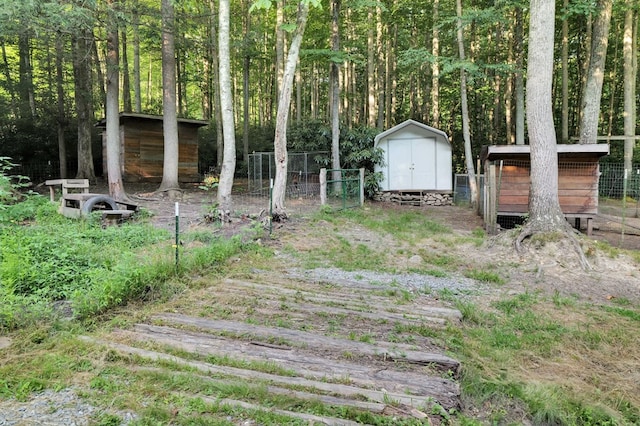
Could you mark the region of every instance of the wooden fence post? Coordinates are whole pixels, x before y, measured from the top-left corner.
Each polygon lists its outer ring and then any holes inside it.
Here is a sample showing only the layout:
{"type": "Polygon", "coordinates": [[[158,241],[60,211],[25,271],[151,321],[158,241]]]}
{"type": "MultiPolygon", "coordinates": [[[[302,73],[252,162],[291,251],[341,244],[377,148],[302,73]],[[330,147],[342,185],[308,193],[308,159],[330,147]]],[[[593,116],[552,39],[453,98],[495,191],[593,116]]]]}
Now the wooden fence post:
{"type": "Polygon", "coordinates": [[[322,168],[321,167],[319,176],[320,188],[320,199],[321,205],[325,205],[326,203],[327,185],[327,170],[326,168],[322,168]]]}

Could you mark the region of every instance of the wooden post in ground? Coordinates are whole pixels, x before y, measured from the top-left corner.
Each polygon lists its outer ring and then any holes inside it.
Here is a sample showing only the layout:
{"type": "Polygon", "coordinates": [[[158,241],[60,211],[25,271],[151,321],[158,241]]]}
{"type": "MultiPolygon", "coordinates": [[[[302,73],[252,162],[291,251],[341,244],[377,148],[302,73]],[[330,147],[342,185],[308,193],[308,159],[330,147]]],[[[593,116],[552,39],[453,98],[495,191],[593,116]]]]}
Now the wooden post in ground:
{"type": "Polygon", "coordinates": [[[321,168],[323,169],[320,169],[319,179],[320,185],[320,199],[321,205],[325,205],[326,203],[327,185],[327,169],[325,168],[321,168]]]}
{"type": "MultiPolygon", "coordinates": [[[[485,185],[488,191],[487,194],[487,204],[485,222],[486,229],[489,234],[495,234],[497,231],[497,199],[496,176],[496,166],[492,164],[488,167],[488,174],[485,178],[486,180],[485,185]]],[[[484,172],[487,172],[486,168],[484,172]]]]}

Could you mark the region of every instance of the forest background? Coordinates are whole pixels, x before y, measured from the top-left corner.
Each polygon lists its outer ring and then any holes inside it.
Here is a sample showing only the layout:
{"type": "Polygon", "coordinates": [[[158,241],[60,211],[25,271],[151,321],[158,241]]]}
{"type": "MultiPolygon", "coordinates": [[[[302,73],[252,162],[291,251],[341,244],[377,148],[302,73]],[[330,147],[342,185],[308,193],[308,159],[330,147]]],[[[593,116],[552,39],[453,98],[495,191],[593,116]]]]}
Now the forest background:
{"type": "MultiPolygon", "coordinates": [[[[482,145],[520,143],[517,134],[525,135],[522,118],[529,16],[527,1],[465,1],[462,10],[466,59],[459,60],[456,2],[452,0],[344,1],[340,10],[340,50],[331,49],[331,8],[325,3],[311,10],[297,69],[291,109],[289,145],[297,151],[330,149],[330,64],[340,64],[340,122],[342,129],[384,129],[411,118],[448,132],[454,147],[454,171],[465,172],[459,70],[464,69],[467,81],[472,149],[476,156],[482,145]]],[[[120,103],[122,111],[162,115],[161,11],[159,2],[146,0],[95,1],[1,0],[0,7],[0,156],[8,156],[20,164],[45,163],[70,175],[82,175],[75,165],[89,145],[97,174],[101,174],[102,148],[94,123],[105,116],[105,62],[108,28],[116,19],[120,35],[120,103]]],[[[296,2],[276,1],[271,9],[252,9],[252,0],[244,0],[231,3],[231,69],[239,171],[246,170],[248,152],[272,151],[278,96],[288,39],[295,26],[296,2]]],[[[186,0],[175,2],[176,84],[178,117],[208,120],[212,124],[201,132],[200,167],[203,171],[222,162],[220,114],[218,85],[217,2],[213,0],[186,0]]],[[[598,2],[589,0],[562,0],[557,9],[553,111],[559,143],[573,142],[577,139],[598,2]]],[[[623,100],[623,30],[628,13],[632,14],[634,71],[637,81],[637,2],[613,2],[599,123],[599,136],[623,136],[624,124],[625,108],[623,100]]],[[[611,138],[611,155],[603,161],[622,162],[623,140],[611,138]]],[[[341,138],[351,137],[344,130],[341,138]]],[[[640,162],[637,151],[633,162],[640,162]]]]}

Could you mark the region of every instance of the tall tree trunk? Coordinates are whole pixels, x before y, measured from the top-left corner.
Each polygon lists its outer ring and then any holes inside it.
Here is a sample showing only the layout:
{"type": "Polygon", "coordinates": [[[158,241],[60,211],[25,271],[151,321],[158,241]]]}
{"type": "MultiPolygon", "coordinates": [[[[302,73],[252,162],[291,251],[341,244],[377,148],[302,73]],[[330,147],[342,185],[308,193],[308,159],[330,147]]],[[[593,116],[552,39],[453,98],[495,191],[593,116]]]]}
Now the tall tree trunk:
{"type": "Polygon", "coordinates": [[[249,106],[250,67],[251,59],[249,49],[249,34],[251,25],[249,8],[250,9],[249,1],[245,0],[245,12],[243,29],[245,40],[245,49],[243,65],[243,162],[248,168],[249,144],[249,106]]]}
{"type": "Polygon", "coordinates": [[[127,30],[126,28],[122,28],[121,36],[122,52],[122,58],[123,94],[123,110],[126,112],[131,112],[132,110],[131,87],[130,83],[128,55],[127,30]]]}
{"type": "MultiPolygon", "coordinates": [[[[562,102],[561,125],[561,141],[565,144],[569,142],[569,100],[568,96],[569,78],[569,64],[568,59],[569,31],[568,18],[566,15],[562,21],[562,55],[561,59],[562,67],[562,102]]],[[[569,0],[563,0],[563,9],[566,11],[569,5],[569,0]]]]}
{"type": "MultiPolygon", "coordinates": [[[[468,104],[467,96],[466,73],[463,66],[460,71],[461,108],[465,156],[465,164],[467,169],[472,209],[477,209],[478,205],[478,190],[476,182],[474,160],[471,147],[468,104]]],[[[456,0],[457,20],[457,39],[460,61],[465,62],[465,55],[462,16],[462,0],[456,0]]]]}
{"type": "Polygon", "coordinates": [[[140,17],[139,4],[139,0],[134,0],[132,10],[132,26],[134,39],[133,42],[134,66],[134,95],[135,113],[142,113],[141,77],[140,56],[140,45],[139,22],[140,17]]]}
{"type": "Polygon", "coordinates": [[[431,65],[432,78],[431,97],[431,112],[432,126],[436,128],[440,126],[439,80],[440,76],[440,69],[439,58],[440,52],[439,17],[439,0],[433,0],[432,49],[433,61],[431,65]]]}
{"type": "Polygon", "coordinates": [[[558,157],[552,107],[552,95],[554,48],[555,0],[530,0],[530,22],[527,90],[527,111],[530,148],[530,176],[529,219],[515,241],[516,250],[522,251],[521,244],[524,239],[536,233],[561,232],[570,240],[579,256],[582,267],[588,270],[590,266],[582,250],[562,212],[558,197],[558,157]]]}
{"type": "Polygon", "coordinates": [[[11,112],[14,117],[19,117],[19,111],[16,105],[16,100],[15,85],[12,77],[10,72],[10,68],[7,57],[6,47],[6,43],[4,37],[0,37],[0,40],[2,52],[2,66],[6,84],[7,86],[7,91],[9,92],[11,101],[11,112]]]}
{"type": "Polygon", "coordinates": [[[236,160],[234,111],[233,106],[233,94],[231,84],[230,53],[230,27],[229,23],[230,15],[230,0],[220,0],[219,5],[219,73],[221,106],[223,137],[224,141],[224,153],[218,188],[217,199],[220,209],[224,214],[231,209],[232,200],[231,195],[234,177],[236,160]]]}
{"type": "MultiPolygon", "coordinates": [[[[341,168],[340,159],[340,69],[336,58],[331,62],[330,77],[331,122],[332,136],[332,169],[334,170],[332,178],[336,182],[340,180],[340,170],[341,168]]],[[[332,0],[331,4],[332,28],[331,47],[335,57],[339,57],[340,51],[340,18],[341,0],[332,0]]]]}
{"type": "Polygon", "coordinates": [[[121,171],[122,165],[120,156],[121,152],[121,145],[119,119],[119,81],[118,26],[117,22],[119,0],[109,0],[108,3],[110,7],[109,21],[107,32],[106,79],[106,101],[105,105],[106,113],[106,140],[107,168],[109,192],[114,199],[120,201],[124,201],[128,200],[123,184],[121,171]]]}
{"type": "Polygon", "coordinates": [[[300,68],[297,68],[296,73],[295,82],[296,80],[296,121],[299,125],[302,121],[302,91],[303,87],[302,78],[302,74],[300,68]]]}
{"type": "MultiPolygon", "coordinates": [[[[213,82],[212,89],[212,94],[213,122],[215,123],[216,137],[216,159],[215,163],[217,168],[220,169],[222,165],[224,148],[223,140],[222,117],[222,110],[220,96],[219,57],[216,19],[211,19],[210,46],[210,50],[212,78],[213,82]]],[[[215,5],[217,0],[210,0],[209,6],[212,16],[218,16],[215,5]]]]}
{"type": "Polygon", "coordinates": [[[275,65],[276,73],[275,99],[279,99],[283,80],[284,70],[284,55],[285,33],[283,28],[284,22],[284,12],[286,1],[284,0],[276,0],[276,67],[275,65]]]}
{"type": "Polygon", "coordinates": [[[367,40],[367,101],[366,105],[367,111],[367,125],[373,128],[376,124],[376,116],[377,112],[376,103],[376,53],[374,32],[375,28],[374,23],[374,7],[369,8],[367,23],[368,27],[367,40]]]}
{"type": "Polygon", "coordinates": [[[56,52],[55,63],[56,73],[57,113],[57,118],[56,122],[57,128],[58,153],[60,178],[66,179],[68,171],[67,168],[65,129],[68,123],[66,118],[65,109],[64,82],[63,60],[64,52],[64,47],[62,35],[59,32],[56,36],[56,52]]]}
{"type": "Polygon", "coordinates": [[[595,144],[597,140],[601,98],[604,75],[606,55],[612,8],[612,0],[598,0],[598,15],[595,20],[593,28],[590,59],[587,74],[580,127],[580,144],[595,144]]]}
{"type": "Polygon", "coordinates": [[[532,227],[537,231],[550,231],[564,228],[566,223],[558,199],[558,158],[552,108],[552,86],[554,42],[555,0],[531,0],[530,18],[527,93],[526,102],[531,161],[531,179],[528,226],[532,227]]]}
{"type": "Polygon", "coordinates": [[[19,86],[21,118],[26,119],[35,117],[36,114],[35,99],[33,84],[31,57],[31,44],[29,35],[25,32],[21,32],[18,37],[19,59],[19,73],[20,77],[19,82],[19,86]]]}
{"type": "Polygon", "coordinates": [[[101,62],[97,46],[95,35],[91,32],[92,41],[91,46],[91,53],[95,65],[95,69],[97,76],[97,80],[98,88],[100,92],[100,100],[99,104],[104,111],[105,105],[106,94],[105,87],[105,77],[102,70],[101,62]]]}
{"type": "Polygon", "coordinates": [[[625,13],[623,42],[624,84],[624,134],[626,138],[624,142],[624,167],[630,174],[632,167],[633,154],[635,143],[636,115],[636,104],[635,99],[637,70],[634,66],[634,35],[633,27],[635,13],[633,7],[636,2],[633,0],[625,0],[626,9],[625,13]]]}
{"type": "Polygon", "coordinates": [[[525,99],[524,66],[524,56],[523,41],[524,37],[523,20],[523,11],[521,7],[516,7],[516,16],[515,37],[516,43],[514,48],[516,52],[515,96],[516,98],[516,145],[524,145],[525,141],[525,99]]]}
{"type": "Polygon", "coordinates": [[[86,30],[82,30],[75,39],[75,46],[73,54],[74,63],[75,100],[78,124],[77,148],[78,166],[76,178],[83,178],[95,180],[95,174],[93,160],[91,138],[94,117],[93,110],[91,76],[91,45],[94,41],[92,33],[86,30]]]}
{"type": "Polygon", "coordinates": [[[384,99],[386,96],[385,83],[385,76],[383,72],[385,65],[385,58],[386,56],[383,52],[383,36],[382,7],[378,4],[376,7],[376,75],[376,80],[377,112],[376,110],[377,120],[376,127],[380,130],[382,130],[384,126],[385,112],[385,106],[384,99]]]}
{"type": "MultiPolygon", "coordinates": [[[[514,97],[515,71],[507,76],[504,96],[505,126],[506,131],[505,136],[506,143],[510,145],[515,144],[515,135],[514,130],[515,130],[513,117],[514,109],[514,97]]],[[[515,32],[511,29],[508,33],[508,42],[507,63],[515,66],[515,57],[516,53],[514,48],[515,42],[515,32]]],[[[512,15],[515,19],[515,10],[512,15]]]]}
{"type": "Polygon", "coordinates": [[[170,195],[176,195],[172,190],[179,189],[179,178],[178,174],[179,158],[179,149],[176,94],[176,62],[174,33],[175,29],[175,14],[172,0],[162,0],[161,6],[162,24],[162,75],[163,97],[163,126],[164,146],[163,175],[159,191],[169,191],[170,195]]]}
{"type": "Polygon", "coordinates": [[[298,4],[298,9],[296,23],[296,28],[293,34],[286,62],[281,93],[278,104],[274,142],[274,152],[276,169],[273,192],[273,203],[274,213],[280,217],[286,217],[285,206],[285,198],[287,179],[287,129],[289,109],[292,95],[293,82],[301,45],[305,30],[309,12],[309,4],[305,1],[301,0],[298,4]]]}

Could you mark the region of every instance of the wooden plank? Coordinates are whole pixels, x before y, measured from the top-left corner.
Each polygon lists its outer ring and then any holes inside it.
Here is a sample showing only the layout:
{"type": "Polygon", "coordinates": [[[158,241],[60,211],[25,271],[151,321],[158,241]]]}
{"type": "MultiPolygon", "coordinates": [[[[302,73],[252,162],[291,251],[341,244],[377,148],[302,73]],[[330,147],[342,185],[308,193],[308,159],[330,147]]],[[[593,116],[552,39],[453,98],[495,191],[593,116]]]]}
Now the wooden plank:
{"type": "Polygon", "coordinates": [[[237,406],[247,409],[260,411],[271,412],[285,416],[304,420],[309,422],[309,424],[314,424],[318,423],[329,426],[360,426],[362,424],[348,420],[302,413],[273,408],[269,408],[247,402],[225,398],[217,399],[205,396],[200,396],[201,399],[207,403],[224,405],[237,406]]]}
{"type": "MultiPolygon", "coordinates": [[[[233,279],[225,279],[218,288],[222,291],[228,291],[235,286],[259,290],[262,295],[274,294],[279,298],[285,295],[291,295],[306,302],[312,302],[329,306],[323,306],[318,309],[327,309],[331,307],[350,308],[349,313],[359,315],[365,312],[371,312],[377,315],[381,312],[388,312],[389,302],[387,298],[369,294],[357,298],[353,297],[353,290],[363,290],[380,291],[384,286],[366,284],[361,282],[333,280],[332,284],[338,286],[338,290],[333,287],[331,295],[324,295],[317,292],[307,291],[299,286],[295,288],[286,288],[282,286],[275,288],[270,285],[233,279]],[[346,287],[349,294],[340,294],[339,287],[346,287]]],[[[450,320],[461,320],[462,316],[459,310],[437,306],[430,306],[427,298],[423,298],[418,306],[414,305],[406,307],[399,305],[393,305],[392,318],[403,318],[415,321],[425,320],[429,322],[429,318],[442,318],[450,320]]]]}
{"type": "Polygon", "coordinates": [[[296,349],[284,350],[233,340],[176,329],[138,324],[133,331],[116,331],[112,335],[131,341],[152,342],[203,356],[216,356],[253,362],[269,362],[294,373],[300,377],[311,378],[315,380],[341,382],[348,378],[351,385],[376,389],[384,389],[397,393],[403,393],[409,396],[430,397],[439,399],[457,392],[457,386],[453,381],[434,376],[425,375],[424,372],[398,371],[346,361],[340,361],[326,357],[318,357],[308,353],[303,353],[296,349]]]}
{"type": "Polygon", "coordinates": [[[357,398],[364,396],[371,401],[384,402],[390,400],[418,408],[428,406],[434,402],[438,403],[448,410],[460,408],[460,397],[459,388],[450,395],[443,395],[439,400],[429,397],[382,391],[337,383],[329,383],[325,381],[318,381],[302,377],[281,376],[262,372],[212,364],[196,361],[188,361],[178,357],[159,352],[142,349],[116,342],[87,336],[79,336],[80,340],[104,346],[120,352],[158,361],[166,361],[190,367],[205,373],[232,376],[254,381],[258,380],[290,386],[298,386],[321,390],[335,394],[357,398]]]}
{"type": "Polygon", "coordinates": [[[340,339],[292,329],[268,327],[231,321],[206,319],[166,313],[154,316],[153,319],[159,319],[171,323],[192,326],[202,330],[220,332],[233,332],[238,334],[263,338],[267,339],[271,338],[282,339],[290,341],[294,344],[298,343],[307,349],[315,349],[329,348],[341,353],[358,353],[367,356],[393,362],[398,361],[421,365],[438,365],[442,368],[457,373],[460,365],[458,361],[442,354],[416,351],[414,346],[385,342],[376,342],[372,344],[350,340],[340,339]]]}

